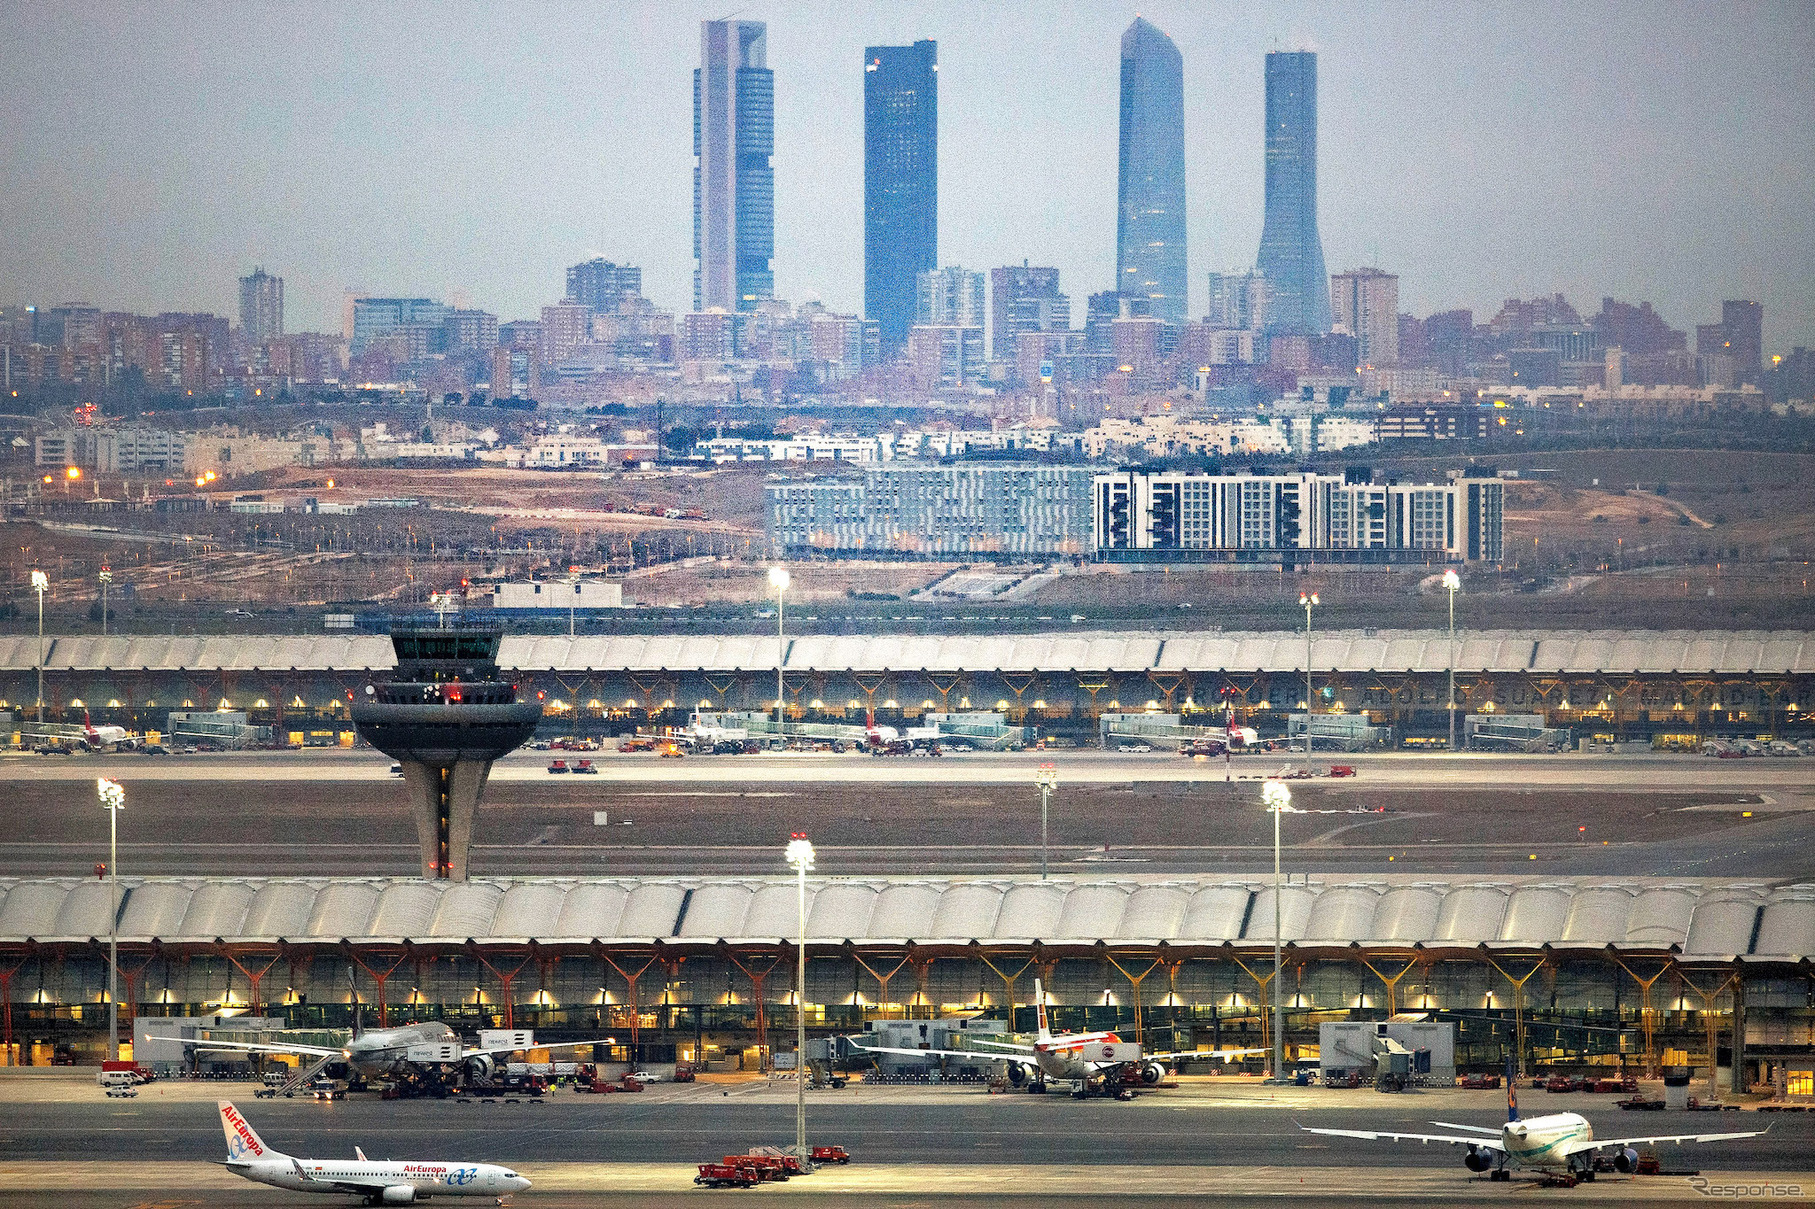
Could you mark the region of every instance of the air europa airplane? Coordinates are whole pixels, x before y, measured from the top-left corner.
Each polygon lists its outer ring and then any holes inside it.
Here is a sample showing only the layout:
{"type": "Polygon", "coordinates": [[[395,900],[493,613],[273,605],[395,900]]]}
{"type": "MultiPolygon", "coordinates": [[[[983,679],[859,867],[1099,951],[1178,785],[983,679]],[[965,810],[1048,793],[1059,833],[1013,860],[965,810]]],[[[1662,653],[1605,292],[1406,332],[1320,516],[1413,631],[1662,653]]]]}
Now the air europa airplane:
{"type": "Polygon", "coordinates": [[[217,1103],[229,1154],[224,1165],[229,1171],[251,1181],[290,1191],[360,1195],[368,1205],[410,1204],[437,1196],[489,1196],[499,1200],[530,1187],[532,1182],[512,1170],[498,1165],[432,1161],[369,1161],[357,1146],[354,1160],[322,1160],[292,1157],[269,1148],[231,1102],[223,1100],[217,1103]]]}

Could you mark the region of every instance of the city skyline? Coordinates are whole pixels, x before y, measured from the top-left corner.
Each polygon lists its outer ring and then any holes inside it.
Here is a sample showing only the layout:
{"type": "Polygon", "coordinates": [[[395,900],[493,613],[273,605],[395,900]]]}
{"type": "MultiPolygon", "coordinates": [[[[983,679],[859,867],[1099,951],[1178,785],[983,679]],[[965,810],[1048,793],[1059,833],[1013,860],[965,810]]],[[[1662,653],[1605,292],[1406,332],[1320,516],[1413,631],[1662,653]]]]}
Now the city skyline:
{"type": "MultiPolygon", "coordinates": [[[[379,296],[442,296],[516,319],[557,299],[562,267],[593,255],[644,266],[652,298],[680,309],[688,303],[689,91],[703,9],[594,14],[573,49],[517,32],[497,45],[489,67],[407,96],[375,81],[368,53],[351,46],[339,67],[312,65],[288,31],[275,31],[270,86],[235,116],[192,107],[246,68],[159,54],[205,22],[230,34],[245,17],[205,5],[154,22],[133,11],[20,12],[1,60],[22,84],[9,160],[34,189],[8,192],[0,237],[7,301],[234,312],[234,281],[260,263],[285,280],[288,330],[333,330],[345,288],[379,296]],[[79,39],[146,69],[123,71],[117,110],[42,65],[70,61],[79,39]],[[597,98],[581,103],[558,67],[612,47],[597,98]],[[527,94],[514,68],[541,55],[556,61],[527,94]],[[445,142],[423,143],[415,129],[434,120],[445,142]],[[94,150],[70,163],[69,140],[94,150]]],[[[1583,50],[1547,27],[1546,9],[1461,14],[1407,7],[1451,56],[1428,63],[1362,10],[1261,10],[1236,20],[1163,5],[1151,13],[1183,53],[1193,319],[1203,312],[1205,270],[1249,266],[1260,232],[1262,70],[1265,51],[1290,43],[1320,49],[1320,214],[1330,267],[1375,264],[1401,275],[1403,309],[1420,314],[1459,305],[1490,313],[1505,296],[1647,297],[1680,328],[1725,296],[1760,299],[1770,348],[1808,341],[1815,324],[1811,150],[1797,134],[1815,109],[1805,75],[1775,68],[1806,58],[1812,41],[1806,10],[1762,4],[1737,8],[1719,30],[1694,37],[1665,15],[1640,19],[1611,5],[1592,16],[1621,50],[1583,50]],[[1499,71],[1507,54],[1524,56],[1517,82],[1499,71]]],[[[861,91],[849,66],[865,44],[940,39],[947,135],[941,148],[941,261],[974,265],[1053,264],[1078,296],[1111,284],[1115,200],[1116,42],[1131,13],[1062,8],[990,22],[950,5],[903,13],[863,5],[767,13],[776,86],[776,295],[861,310],[861,91]],[[1000,54],[1038,24],[1049,34],[1008,71],[1000,54]],[[983,171],[1018,147],[1018,172],[983,171]]],[[[325,35],[361,24],[429,75],[494,29],[483,10],[462,8],[451,32],[382,8],[371,14],[329,4],[303,10],[325,35]]]]}

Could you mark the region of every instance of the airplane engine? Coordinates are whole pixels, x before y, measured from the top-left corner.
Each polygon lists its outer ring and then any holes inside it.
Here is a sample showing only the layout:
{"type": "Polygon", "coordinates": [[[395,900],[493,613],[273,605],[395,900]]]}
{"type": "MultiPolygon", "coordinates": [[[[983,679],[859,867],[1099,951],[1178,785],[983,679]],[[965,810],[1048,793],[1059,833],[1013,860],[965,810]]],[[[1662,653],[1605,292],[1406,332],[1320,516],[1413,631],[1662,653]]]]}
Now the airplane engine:
{"type": "Polygon", "coordinates": [[[1635,1149],[1625,1147],[1614,1156],[1614,1165],[1617,1172],[1624,1174],[1631,1174],[1637,1169],[1639,1157],[1635,1149]]]}
{"type": "Polygon", "coordinates": [[[1464,1161],[1466,1168],[1472,1172],[1479,1173],[1487,1171],[1494,1165],[1494,1155],[1489,1151],[1471,1146],[1465,1156],[1464,1161]]]}
{"type": "Polygon", "coordinates": [[[1163,1065],[1157,1062],[1150,1062],[1140,1068],[1140,1081],[1146,1086],[1156,1086],[1162,1082],[1166,1073],[1163,1065]]]}
{"type": "Polygon", "coordinates": [[[1028,1073],[1027,1068],[1019,1063],[1009,1063],[1007,1067],[1007,1077],[1010,1084],[1017,1087],[1024,1085],[1028,1079],[1028,1073]]]}
{"type": "Polygon", "coordinates": [[[416,1202],[416,1192],[413,1186],[407,1185],[394,1185],[384,1188],[380,1194],[379,1201],[384,1204],[407,1204],[416,1202]]]}
{"type": "Polygon", "coordinates": [[[483,1083],[490,1079],[496,1068],[496,1063],[490,1055],[478,1054],[466,1057],[463,1066],[465,1076],[469,1083],[483,1083]]]}

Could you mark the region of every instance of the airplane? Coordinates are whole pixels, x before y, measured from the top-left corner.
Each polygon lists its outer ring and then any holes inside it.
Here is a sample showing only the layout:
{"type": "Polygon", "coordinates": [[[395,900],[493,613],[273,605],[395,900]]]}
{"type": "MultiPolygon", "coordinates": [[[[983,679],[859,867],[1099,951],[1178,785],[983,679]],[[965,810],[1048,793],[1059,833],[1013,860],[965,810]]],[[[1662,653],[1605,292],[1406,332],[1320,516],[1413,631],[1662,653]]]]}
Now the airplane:
{"type": "Polygon", "coordinates": [[[612,1038],[537,1044],[527,1030],[516,1032],[509,1045],[467,1046],[453,1028],[443,1022],[421,1022],[380,1030],[363,1029],[360,1008],[356,1002],[353,1035],[339,1048],[293,1043],[260,1043],[207,1039],[182,1039],[181,1044],[215,1052],[277,1053],[312,1058],[313,1063],[299,1063],[295,1075],[271,1094],[283,1094],[308,1083],[335,1061],[344,1062],[360,1083],[388,1079],[401,1093],[445,1096],[463,1077],[470,1083],[487,1081],[496,1069],[498,1057],[531,1048],[563,1049],[610,1043],[612,1038]]]}
{"type": "Polygon", "coordinates": [[[97,751],[104,747],[112,747],[116,750],[132,748],[138,745],[139,739],[128,732],[125,728],[111,725],[95,726],[90,718],[89,713],[85,710],[84,719],[83,744],[91,751],[97,751]]]}
{"type": "Polygon", "coordinates": [[[1109,1094],[1123,1085],[1125,1074],[1132,1069],[1142,1084],[1155,1087],[1164,1079],[1166,1061],[1230,1059],[1265,1053],[1261,1048],[1234,1048],[1209,1051],[1179,1051],[1147,1054],[1139,1044],[1122,1041],[1115,1032],[1052,1034],[1049,1028],[1042,983],[1035,979],[1037,1033],[1033,1046],[976,1037],[972,1043],[1012,1050],[1014,1054],[972,1050],[948,1050],[867,1046],[854,1042],[854,1048],[862,1052],[918,1057],[956,1057],[1008,1062],[1010,1082],[1020,1086],[1032,1075],[1041,1091],[1048,1080],[1072,1083],[1074,1097],[1082,1098],[1089,1094],[1093,1083],[1109,1094]]]}
{"type": "Polygon", "coordinates": [[[1489,1172],[1492,1181],[1510,1180],[1512,1167],[1532,1171],[1547,1182],[1569,1186],[1595,1179],[1593,1160],[1596,1151],[1612,1149],[1614,1170],[1629,1174],[1637,1169],[1638,1153],[1631,1147],[1642,1144],[1727,1141],[1760,1136],[1768,1130],[1701,1134],[1663,1134],[1595,1140],[1591,1124],[1578,1113],[1566,1112],[1524,1119],[1519,1115],[1512,1060],[1507,1063],[1507,1123],[1498,1130],[1433,1120],[1432,1124],[1464,1134],[1430,1134],[1300,1127],[1303,1131],[1328,1136],[1372,1140],[1435,1142],[1468,1146],[1463,1164],[1473,1173],[1489,1172]]]}
{"type": "Polygon", "coordinates": [[[529,1188],[532,1181],[510,1169],[499,1165],[428,1161],[375,1161],[367,1159],[360,1147],[354,1147],[355,1160],[318,1160],[289,1156],[268,1147],[230,1101],[221,1100],[218,1107],[227,1147],[226,1170],[250,1181],[291,1191],[362,1196],[367,1205],[409,1204],[436,1196],[492,1196],[502,1205],[506,1197],[529,1188]]]}

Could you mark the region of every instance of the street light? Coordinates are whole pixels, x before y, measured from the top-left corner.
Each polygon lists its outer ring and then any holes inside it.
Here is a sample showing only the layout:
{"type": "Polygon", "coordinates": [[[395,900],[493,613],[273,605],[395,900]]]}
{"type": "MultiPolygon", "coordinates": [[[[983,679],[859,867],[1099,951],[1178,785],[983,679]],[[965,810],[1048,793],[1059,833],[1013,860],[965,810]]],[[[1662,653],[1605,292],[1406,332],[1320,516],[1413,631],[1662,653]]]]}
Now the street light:
{"type": "MultiPolygon", "coordinates": [[[[814,848],[803,833],[792,833],[784,858],[798,872],[797,1014],[797,1043],[795,1063],[797,1079],[797,1123],[796,1152],[803,1164],[807,1162],[805,1102],[806,1073],[805,988],[807,911],[806,902],[806,874],[814,865],[814,848]]],[[[782,570],[784,586],[786,573],[782,570]]]]}
{"type": "Polygon", "coordinates": [[[768,581],[775,591],[777,598],[777,632],[778,638],[777,661],[777,694],[776,715],[778,740],[784,737],[784,708],[785,695],[783,672],[785,660],[785,643],[783,635],[783,616],[785,592],[790,584],[790,574],[785,566],[775,565],[768,569],[768,581]]]}
{"type": "Polygon", "coordinates": [[[44,720],[43,677],[45,659],[43,625],[43,596],[49,585],[48,575],[41,570],[34,570],[31,574],[31,586],[36,591],[38,600],[38,647],[37,670],[37,720],[41,725],[44,720]]]}
{"type": "Polygon", "coordinates": [[[1448,594],[1449,640],[1448,694],[1449,750],[1455,751],[1457,746],[1457,723],[1455,686],[1456,662],[1455,598],[1460,586],[1460,578],[1454,570],[1445,570],[1441,582],[1448,594]]]}
{"type": "Polygon", "coordinates": [[[1041,792],[1041,879],[1046,880],[1048,876],[1048,811],[1050,796],[1059,784],[1055,766],[1049,763],[1041,765],[1036,775],[1036,782],[1041,792]]]}
{"type": "MultiPolygon", "coordinates": [[[[1297,812],[1291,804],[1291,791],[1282,781],[1268,780],[1263,787],[1262,800],[1265,807],[1274,817],[1274,974],[1272,982],[1273,1002],[1273,1031],[1272,1080],[1283,1081],[1283,1035],[1284,1017],[1282,1000],[1282,936],[1281,817],[1282,813],[1297,812]]],[[[1307,716],[1307,738],[1309,733],[1307,716]]]]}
{"type": "Polygon", "coordinates": [[[108,633],[108,589],[114,577],[110,567],[103,565],[98,577],[101,585],[103,636],[108,633]]]}
{"type": "Polygon", "coordinates": [[[119,908],[117,881],[117,814],[124,806],[125,794],[122,786],[115,781],[100,777],[96,783],[101,806],[108,811],[110,819],[110,859],[107,868],[110,903],[109,928],[109,980],[108,1005],[109,1061],[119,1061],[119,1046],[117,1002],[118,984],[117,938],[117,920],[119,908]]]}
{"type": "Polygon", "coordinates": [[[1299,604],[1304,608],[1306,616],[1306,667],[1305,671],[1306,687],[1305,751],[1308,760],[1312,751],[1313,740],[1312,733],[1312,711],[1313,707],[1312,684],[1312,608],[1320,603],[1319,597],[1315,592],[1308,594],[1301,592],[1299,604]]]}

